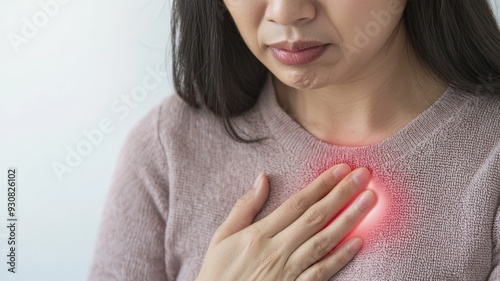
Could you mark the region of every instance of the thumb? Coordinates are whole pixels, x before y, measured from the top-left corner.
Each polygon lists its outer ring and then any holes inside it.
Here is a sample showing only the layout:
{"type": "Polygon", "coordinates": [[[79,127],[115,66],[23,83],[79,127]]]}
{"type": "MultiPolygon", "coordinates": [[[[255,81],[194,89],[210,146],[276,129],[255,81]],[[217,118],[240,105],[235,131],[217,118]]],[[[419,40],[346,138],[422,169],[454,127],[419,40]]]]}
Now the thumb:
{"type": "Polygon", "coordinates": [[[254,182],[253,188],[246,192],[243,196],[238,199],[225,221],[221,224],[213,238],[216,244],[237,232],[249,226],[252,222],[256,214],[260,211],[268,197],[269,189],[268,179],[264,172],[261,172],[254,182]]]}

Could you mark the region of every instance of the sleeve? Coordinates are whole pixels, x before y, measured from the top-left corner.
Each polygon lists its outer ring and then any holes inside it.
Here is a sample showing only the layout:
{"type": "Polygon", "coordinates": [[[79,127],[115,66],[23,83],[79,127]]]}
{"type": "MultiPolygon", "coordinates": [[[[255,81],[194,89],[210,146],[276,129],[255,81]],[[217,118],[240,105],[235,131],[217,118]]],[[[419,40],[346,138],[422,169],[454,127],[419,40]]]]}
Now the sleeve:
{"type": "Polygon", "coordinates": [[[492,267],[492,271],[489,277],[488,281],[500,280],[500,205],[498,205],[494,221],[492,237],[493,239],[493,250],[492,267]]]}
{"type": "Polygon", "coordinates": [[[150,281],[167,280],[166,274],[164,237],[168,210],[168,171],[166,155],[164,147],[160,141],[158,129],[158,120],[162,106],[157,106],[138,122],[127,136],[123,147],[120,152],[104,208],[88,280],[92,281],[125,280],[146,280],[150,281]]]}

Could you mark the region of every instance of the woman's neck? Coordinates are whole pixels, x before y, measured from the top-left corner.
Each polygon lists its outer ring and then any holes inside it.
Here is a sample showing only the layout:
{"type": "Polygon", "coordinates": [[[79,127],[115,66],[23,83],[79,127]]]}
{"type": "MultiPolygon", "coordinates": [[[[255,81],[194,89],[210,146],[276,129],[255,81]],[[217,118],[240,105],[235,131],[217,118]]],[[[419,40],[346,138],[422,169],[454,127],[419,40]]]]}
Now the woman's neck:
{"type": "Polygon", "coordinates": [[[306,130],[322,141],[332,144],[346,146],[364,146],[378,143],[393,135],[433,104],[446,91],[446,86],[437,84],[423,69],[416,61],[412,60],[415,70],[416,78],[412,80],[412,70],[406,55],[401,55],[400,59],[391,60],[392,65],[386,64],[364,78],[348,83],[330,85],[320,89],[295,89],[284,84],[273,75],[273,82],[278,102],[283,109],[287,113],[306,130]]]}

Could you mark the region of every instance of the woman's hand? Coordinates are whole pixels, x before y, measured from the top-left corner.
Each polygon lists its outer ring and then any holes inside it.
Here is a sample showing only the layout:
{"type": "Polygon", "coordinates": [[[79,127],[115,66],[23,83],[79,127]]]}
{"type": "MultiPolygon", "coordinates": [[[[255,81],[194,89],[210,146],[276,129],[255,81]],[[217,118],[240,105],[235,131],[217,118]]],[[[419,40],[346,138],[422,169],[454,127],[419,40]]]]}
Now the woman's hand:
{"type": "Polygon", "coordinates": [[[215,232],[208,249],[197,281],[222,281],[243,280],[247,281],[276,280],[327,280],[347,264],[361,248],[362,242],[360,238],[353,238],[332,251],[361,220],[375,204],[376,198],[373,192],[369,190],[364,191],[352,205],[329,223],[348,204],[366,188],[370,178],[370,172],[365,168],[359,168],[352,172],[347,164],[339,164],[327,170],[305,188],[291,197],[267,217],[253,224],[252,221],[267,199],[269,188],[266,176],[262,175],[256,180],[256,186],[239,199],[224,222],[215,232]]]}

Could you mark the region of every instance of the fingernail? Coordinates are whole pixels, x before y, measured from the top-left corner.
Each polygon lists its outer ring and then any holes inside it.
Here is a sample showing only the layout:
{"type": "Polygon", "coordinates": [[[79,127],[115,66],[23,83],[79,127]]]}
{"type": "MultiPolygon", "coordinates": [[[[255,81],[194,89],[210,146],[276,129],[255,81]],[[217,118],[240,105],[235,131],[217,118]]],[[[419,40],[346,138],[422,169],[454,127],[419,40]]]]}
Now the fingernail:
{"type": "Polygon", "coordinates": [[[362,186],[366,184],[370,178],[370,173],[364,168],[360,168],[362,169],[357,169],[354,173],[353,178],[357,185],[362,186]]]}
{"type": "Polygon", "coordinates": [[[359,210],[364,211],[368,210],[371,206],[372,207],[375,202],[375,197],[372,191],[368,190],[367,189],[361,196],[356,203],[359,210]]]}
{"type": "Polygon", "coordinates": [[[350,241],[348,245],[347,246],[347,250],[352,253],[358,252],[360,249],[362,245],[362,240],[359,238],[355,238],[354,240],[350,241]]]}
{"type": "Polygon", "coordinates": [[[262,183],[264,172],[261,172],[257,177],[254,182],[253,188],[255,189],[255,193],[256,195],[259,190],[259,188],[262,184],[262,183]]]}

